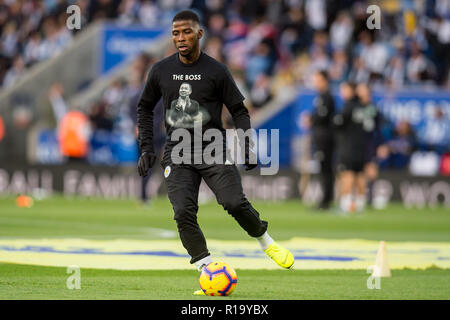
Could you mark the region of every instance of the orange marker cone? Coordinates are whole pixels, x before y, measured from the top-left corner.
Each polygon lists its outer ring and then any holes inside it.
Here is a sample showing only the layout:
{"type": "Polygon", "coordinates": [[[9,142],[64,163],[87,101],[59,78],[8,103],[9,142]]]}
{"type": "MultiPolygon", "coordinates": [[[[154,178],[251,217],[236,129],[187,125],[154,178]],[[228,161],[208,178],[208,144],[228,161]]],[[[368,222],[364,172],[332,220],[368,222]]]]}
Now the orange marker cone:
{"type": "Polygon", "coordinates": [[[24,195],[18,195],[20,196],[16,197],[16,204],[18,207],[25,208],[30,208],[32,207],[34,202],[32,198],[28,196],[24,195]]]}

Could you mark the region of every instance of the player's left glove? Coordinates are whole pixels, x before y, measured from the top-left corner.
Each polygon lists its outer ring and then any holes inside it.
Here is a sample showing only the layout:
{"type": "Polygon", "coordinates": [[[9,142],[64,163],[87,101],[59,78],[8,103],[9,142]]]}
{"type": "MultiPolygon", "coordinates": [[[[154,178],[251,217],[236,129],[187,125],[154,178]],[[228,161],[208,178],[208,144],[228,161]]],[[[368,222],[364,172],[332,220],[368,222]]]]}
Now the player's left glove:
{"type": "Polygon", "coordinates": [[[140,157],[138,161],[138,171],[139,175],[143,177],[147,176],[149,170],[154,164],[156,160],[156,157],[152,154],[145,152],[143,152],[140,157]]]}

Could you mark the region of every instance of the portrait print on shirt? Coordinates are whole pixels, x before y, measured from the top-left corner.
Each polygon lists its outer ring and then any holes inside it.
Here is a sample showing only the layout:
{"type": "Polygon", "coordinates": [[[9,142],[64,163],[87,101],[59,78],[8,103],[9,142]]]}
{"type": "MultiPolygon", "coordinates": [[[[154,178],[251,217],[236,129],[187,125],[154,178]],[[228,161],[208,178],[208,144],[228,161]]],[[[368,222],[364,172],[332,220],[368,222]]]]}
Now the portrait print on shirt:
{"type": "Polygon", "coordinates": [[[174,127],[189,128],[194,128],[194,123],[199,122],[203,125],[210,119],[209,113],[203,108],[200,105],[196,100],[189,98],[192,93],[192,87],[188,82],[184,82],[180,85],[179,92],[179,97],[171,102],[170,108],[166,113],[166,120],[168,124],[174,127]]]}

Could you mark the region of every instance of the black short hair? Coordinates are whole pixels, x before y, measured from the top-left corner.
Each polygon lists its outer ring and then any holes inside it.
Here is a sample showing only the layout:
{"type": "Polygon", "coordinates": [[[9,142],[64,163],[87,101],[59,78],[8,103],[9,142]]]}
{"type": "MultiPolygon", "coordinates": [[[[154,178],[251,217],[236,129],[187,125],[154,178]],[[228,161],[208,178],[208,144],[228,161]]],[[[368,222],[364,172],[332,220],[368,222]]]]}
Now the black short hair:
{"type": "Polygon", "coordinates": [[[200,24],[200,20],[198,15],[193,11],[189,10],[182,10],[175,15],[172,21],[172,23],[176,21],[187,20],[189,20],[197,23],[200,24]]]}
{"type": "Polygon", "coordinates": [[[315,72],[318,74],[324,79],[328,82],[329,82],[329,78],[328,73],[326,70],[322,69],[319,70],[315,72]]]}

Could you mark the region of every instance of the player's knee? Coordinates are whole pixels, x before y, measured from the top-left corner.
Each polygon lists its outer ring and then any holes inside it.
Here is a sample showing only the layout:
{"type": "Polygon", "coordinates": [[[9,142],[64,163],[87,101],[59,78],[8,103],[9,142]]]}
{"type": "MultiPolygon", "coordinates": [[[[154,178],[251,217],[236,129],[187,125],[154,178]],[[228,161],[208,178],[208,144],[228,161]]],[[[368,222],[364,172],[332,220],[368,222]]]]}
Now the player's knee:
{"type": "Polygon", "coordinates": [[[193,205],[183,205],[179,206],[174,206],[174,219],[177,223],[178,225],[188,223],[196,223],[197,221],[197,213],[198,207],[197,207],[193,205]]]}
{"type": "Polygon", "coordinates": [[[237,214],[243,211],[246,207],[248,203],[246,200],[237,198],[230,198],[222,202],[222,205],[227,212],[232,215],[237,214]]]}
{"type": "Polygon", "coordinates": [[[178,232],[181,233],[186,231],[188,232],[192,232],[192,230],[196,230],[200,227],[198,227],[198,223],[196,217],[176,217],[175,219],[177,227],[178,232]]]}

